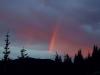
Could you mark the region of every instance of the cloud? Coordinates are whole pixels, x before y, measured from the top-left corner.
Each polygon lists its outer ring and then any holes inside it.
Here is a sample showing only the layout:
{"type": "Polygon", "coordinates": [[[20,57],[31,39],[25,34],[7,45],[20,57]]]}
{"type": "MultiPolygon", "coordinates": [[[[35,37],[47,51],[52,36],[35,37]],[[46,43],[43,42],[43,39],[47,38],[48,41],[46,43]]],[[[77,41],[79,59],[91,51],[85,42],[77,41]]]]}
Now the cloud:
{"type": "Polygon", "coordinates": [[[99,34],[100,32],[100,25],[99,28],[94,28],[93,26],[89,25],[84,25],[83,28],[87,33],[94,34],[99,34]]]}
{"type": "Polygon", "coordinates": [[[68,46],[71,50],[73,48],[71,47],[80,48],[78,47],[87,48],[91,43],[95,43],[95,42],[99,44],[100,39],[99,41],[100,34],[99,36],[100,30],[100,24],[99,26],[100,20],[100,1],[98,0],[0,0],[0,32],[4,32],[7,28],[8,29],[12,30],[14,36],[15,35],[16,40],[27,41],[24,43],[28,43],[36,46],[35,49],[49,49],[46,47],[48,47],[51,37],[53,30],[56,24],[59,28],[59,31],[57,37],[57,45],[61,48],[59,49],[64,49],[68,46]],[[40,46],[41,44],[42,46],[42,47],[40,46]],[[40,48],[37,48],[38,47],[40,48]]]}

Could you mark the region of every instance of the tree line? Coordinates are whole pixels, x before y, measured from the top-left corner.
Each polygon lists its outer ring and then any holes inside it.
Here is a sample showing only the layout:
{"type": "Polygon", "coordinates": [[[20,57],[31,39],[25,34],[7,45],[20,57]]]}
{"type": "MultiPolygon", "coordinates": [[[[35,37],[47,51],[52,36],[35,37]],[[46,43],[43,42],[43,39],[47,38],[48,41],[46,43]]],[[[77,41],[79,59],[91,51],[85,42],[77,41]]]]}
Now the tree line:
{"type": "MultiPolygon", "coordinates": [[[[29,72],[32,70],[33,73],[33,69],[36,69],[37,65],[36,67],[32,65],[37,64],[63,64],[68,66],[66,66],[65,67],[67,71],[68,74],[68,70],[70,72],[69,75],[72,71],[72,73],[74,72],[78,75],[92,75],[93,72],[94,74],[96,70],[97,72],[96,71],[97,74],[99,70],[100,73],[100,48],[98,46],[94,45],[92,54],[90,55],[89,53],[88,57],[84,58],[82,54],[82,50],[79,50],[77,54],[75,56],[73,61],[72,58],[67,54],[63,57],[64,59],[64,61],[62,61],[62,57],[56,52],[55,58],[54,60],[48,59],[37,59],[29,57],[24,48],[20,51],[20,57],[17,57],[19,58],[13,60],[9,58],[9,56],[11,52],[9,47],[10,43],[9,38],[10,36],[8,32],[6,35],[5,43],[4,52],[3,50],[3,55],[4,55],[2,60],[0,60],[0,71],[1,73],[3,69],[4,72],[11,72],[9,71],[13,72],[12,71],[16,72],[17,71],[21,72],[24,71],[25,73],[25,70],[29,72]],[[70,65],[71,65],[70,68],[69,65],[70,65]],[[74,67],[72,67],[73,64],[74,67]],[[78,66],[75,66],[76,65],[78,66]]],[[[59,68],[55,68],[58,69],[59,71],[59,68]]]]}
{"type": "MultiPolygon", "coordinates": [[[[81,50],[77,51],[79,52],[75,55],[74,60],[73,62],[72,59],[67,53],[64,57],[64,61],[62,61],[62,59],[60,55],[56,52],[55,59],[54,61],[57,63],[61,63],[72,64],[87,64],[85,63],[90,64],[99,64],[100,62],[99,57],[100,59],[100,48],[98,46],[94,45],[92,54],[91,55],[89,54],[87,58],[84,58],[82,54],[82,51],[81,50]]],[[[9,31],[6,35],[5,45],[4,50],[3,52],[4,56],[2,60],[3,61],[8,61],[12,59],[9,58],[10,52],[9,47],[10,43],[9,38],[10,37],[9,33],[9,31]]],[[[20,51],[20,55],[22,56],[18,57],[18,59],[23,59],[30,58],[26,52],[26,51],[24,48],[20,51]]]]}

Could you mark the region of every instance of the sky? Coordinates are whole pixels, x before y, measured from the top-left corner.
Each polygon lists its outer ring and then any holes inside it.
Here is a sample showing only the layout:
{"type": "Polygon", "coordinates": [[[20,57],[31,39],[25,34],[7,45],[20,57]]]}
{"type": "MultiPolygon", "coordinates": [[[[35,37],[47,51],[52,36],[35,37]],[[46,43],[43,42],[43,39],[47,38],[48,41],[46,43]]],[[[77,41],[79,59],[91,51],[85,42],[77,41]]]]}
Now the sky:
{"type": "Polygon", "coordinates": [[[28,51],[34,55],[38,55],[36,57],[39,55],[41,58],[42,56],[47,57],[51,52],[51,54],[56,52],[56,51],[61,54],[66,54],[67,52],[70,56],[74,56],[80,48],[81,50],[82,48],[83,55],[85,56],[90,52],[91,54],[92,50],[91,50],[93,45],[96,44],[99,46],[100,46],[100,0],[0,0],[0,41],[1,51],[0,53],[2,53],[3,48],[5,41],[4,43],[5,38],[4,37],[5,33],[9,30],[10,32],[11,38],[10,36],[12,55],[15,56],[21,48],[25,47],[28,51]]]}

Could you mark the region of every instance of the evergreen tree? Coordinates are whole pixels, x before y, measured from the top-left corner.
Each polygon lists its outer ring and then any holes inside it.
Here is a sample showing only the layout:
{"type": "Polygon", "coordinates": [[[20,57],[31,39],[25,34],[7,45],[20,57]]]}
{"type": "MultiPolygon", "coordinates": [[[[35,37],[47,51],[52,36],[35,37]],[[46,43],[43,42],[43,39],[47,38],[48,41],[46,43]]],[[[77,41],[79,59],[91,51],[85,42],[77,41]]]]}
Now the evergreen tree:
{"type": "Polygon", "coordinates": [[[94,44],[92,56],[95,57],[97,57],[98,53],[98,47],[95,45],[94,44]]]}
{"type": "Polygon", "coordinates": [[[25,53],[27,51],[23,48],[20,52],[21,53],[21,57],[18,58],[23,59],[24,59],[28,57],[27,55],[29,54],[25,53]]]}
{"type": "Polygon", "coordinates": [[[5,58],[2,60],[7,61],[9,60],[9,53],[10,55],[9,46],[10,44],[9,39],[10,35],[9,37],[9,31],[6,35],[5,45],[4,49],[6,50],[4,52],[3,50],[4,57],[5,58]]]}
{"type": "Polygon", "coordinates": [[[100,62],[99,58],[100,60],[100,48],[99,50],[98,46],[94,45],[93,50],[92,57],[92,61],[90,61],[94,64],[99,64],[100,62]]]}
{"type": "Polygon", "coordinates": [[[75,55],[74,62],[76,64],[82,64],[84,60],[82,53],[82,52],[83,51],[79,50],[77,55],[75,55]]]}
{"type": "Polygon", "coordinates": [[[67,64],[72,64],[71,56],[70,58],[69,55],[65,55],[64,58],[64,63],[67,64]]]}
{"type": "Polygon", "coordinates": [[[97,58],[99,55],[99,48],[95,45],[94,44],[92,56],[93,58],[97,58]]]}
{"type": "Polygon", "coordinates": [[[59,63],[63,62],[62,61],[61,55],[60,57],[56,51],[55,62],[59,63]]]}

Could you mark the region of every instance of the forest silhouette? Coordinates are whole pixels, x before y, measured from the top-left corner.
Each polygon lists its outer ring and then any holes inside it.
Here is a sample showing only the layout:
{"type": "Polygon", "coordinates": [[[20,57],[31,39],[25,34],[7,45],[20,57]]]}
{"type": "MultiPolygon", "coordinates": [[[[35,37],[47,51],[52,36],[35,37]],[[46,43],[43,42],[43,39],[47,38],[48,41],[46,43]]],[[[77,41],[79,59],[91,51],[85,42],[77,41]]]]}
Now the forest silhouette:
{"type": "Polygon", "coordinates": [[[62,75],[64,74],[65,75],[100,75],[100,48],[96,45],[94,45],[92,54],[89,54],[88,57],[84,58],[82,54],[82,52],[80,49],[76,55],[75,56],[73,61],[72,58],[67,54],[63,57],[64,59],[63,61],[62,58],[58,53],[56,53],[55,58],[55,60],[49,59],[38,59],[30,57],[29,57],[24,48],[20,51],[20,58],[19,55],[17,59],[10,59],[9,56],[11,51],[8,49],[10,49],[9,46],[10,45],[9,38],[9,33],[6,34],[5,45],[3,53],[4,56],[3,57],[1,61],[0,59],[0,73],[7,74],[11,73],[15,74],[19,73],[17,74],[24,73],[22,74],[29,73],[27,74],[31,73],[32,74],[36,73],[36,74],[40,73],[47,74],[46,72],[50,73],[51,75],[55,73],[58,73],[62,75]]]}

